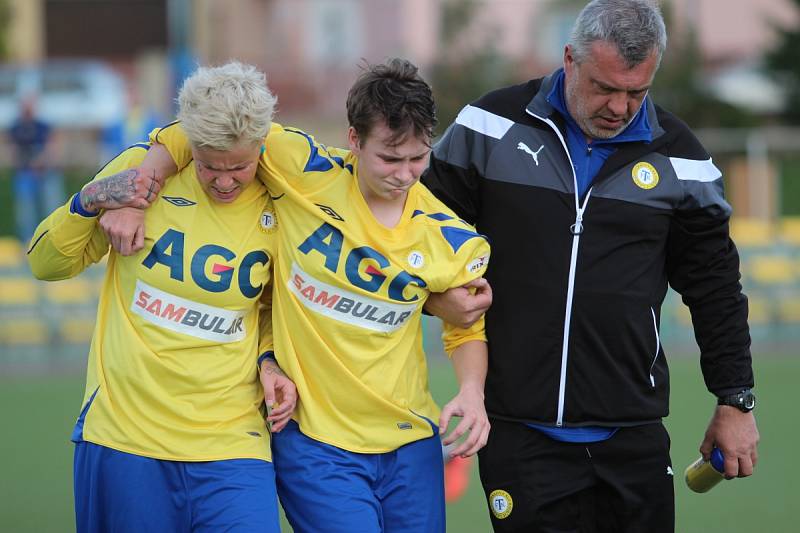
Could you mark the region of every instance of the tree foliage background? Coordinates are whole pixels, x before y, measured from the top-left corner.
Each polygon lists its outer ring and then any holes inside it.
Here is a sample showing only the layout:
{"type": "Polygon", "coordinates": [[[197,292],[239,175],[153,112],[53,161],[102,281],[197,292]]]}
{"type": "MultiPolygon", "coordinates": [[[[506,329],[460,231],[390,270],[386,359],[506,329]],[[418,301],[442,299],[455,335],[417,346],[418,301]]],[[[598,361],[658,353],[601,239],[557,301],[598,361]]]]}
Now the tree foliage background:
{"type": "Polygon", "coordinates": [[[474,39],[469,27],[476,23],[477,9],[482,3],[471,0],[448,0],[443,2],[440,23],[440,52],[436,60],[431,66],[431,71],[429,76],[437,105],[439,122],[437,133],[443,133],[445,128],[453,121],[462,107],[488,91],[513,83],[513,63],[501,55],[493,45],[490,38],[474,39]]]}
{"type": "Polygon", "coordinates": [[[8,0],[0,0],[0,60],[8,60],[9,42],[8,44],[9,34],[9,30],[12,14],[12,10],[8,0]]]}
{"type": "MultiPolygon", "coordinates": [[[[488,37],[474,38],[474,25],[483,23],[478,17],[478,8],[486,3],[473,0],[446,0],[442,5],[440,24],[440,53],[429,74],[439,112],[439,134],[452,122],[462,107],[490,90],[549,73],[545,72],[521,72],[524,68],[500,54],[493,44],[495,31],[488,31],[488,37]]],[[[673,17],[669,2],[664,2],[662,6],[669,37],[668,45],[653,85],[652,93],[656,102],[685,120],[691,127],[745,127],[757,125],[760,119],[747,111],[722,101],[712,93],[707,84],[707,74],[696,34],[691,28],[681,33],[673,30],[673,17]]],[[[550,9],[579,12],[586,0],[559,0],[551,2],[550,9]]],[[[794,40],[786,45],[794,55],[785,62],[800,71],[800,34],[795,34],[794,40]]],[[[800,83],[796,97],[800,104],[800,83]]],[[[800,117],[800,105],[795,105],[797,112],[800,117]]]]}
{"type": "Polygon", "coordinates": [[[669,3],[663,3],[662,8],[668,35],[668,44],[651,90],[655,102],[684,120],[692,127],[745,127],[757,125],[758,118],[744,109],[729,104],[716,97],[709,88],[706,80],[707,74],[703,66],[703,59],[696,32],[691,26],[681,33],[675,31],[674,17],[669,3]]]}
{"type": "MultiPolygon", "coordinates": [[[[787,26],[774,23],[774,27],[778,37],[776,46],[765,55],[765,66],[767,70],[785,90],[787,98],[783,119],[787,122],[793,124],[800,124],[800,26],[787,26]]],[[[796,7],[800,13],[800,0],[792,0],[796,7]]]]}

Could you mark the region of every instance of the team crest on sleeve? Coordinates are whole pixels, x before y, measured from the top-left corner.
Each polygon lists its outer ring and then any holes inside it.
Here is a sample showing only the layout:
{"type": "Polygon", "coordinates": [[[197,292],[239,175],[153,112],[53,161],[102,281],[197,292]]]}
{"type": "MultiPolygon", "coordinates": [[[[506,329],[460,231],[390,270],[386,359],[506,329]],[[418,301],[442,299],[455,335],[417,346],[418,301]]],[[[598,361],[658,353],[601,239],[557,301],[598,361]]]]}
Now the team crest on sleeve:
{"type": "Polygon", "coordinates": [[[510,494],[506,491],[498,489],[491,492],[489,496],[489,501],[491,510],[495,517],[499,519],[505,519],[510,515],[513,509],[513,500],[510,494]]]}
{"type": "Polygon", "coordinates": [[[260,216],[260,226],[262,230],[267,233],[272,233],[277,230],[277,219],[273,211],[268,210],[264,210],[260,216]]]}
{"type": "Polygon", "coordinates": [[[489,258],[489,254],[485,254],[474,259],[467,264],[466,269],[469,274],[474,274],[483,270],[487,266],[489,258]]]}
{"type": "Polygon", "coordinates": [[[659,182],[659,175],[654,166],[646,162],[639,162],[632,168],[632,177],[635,184],[642,189],[648,190],[657,186],[659,182]]]}

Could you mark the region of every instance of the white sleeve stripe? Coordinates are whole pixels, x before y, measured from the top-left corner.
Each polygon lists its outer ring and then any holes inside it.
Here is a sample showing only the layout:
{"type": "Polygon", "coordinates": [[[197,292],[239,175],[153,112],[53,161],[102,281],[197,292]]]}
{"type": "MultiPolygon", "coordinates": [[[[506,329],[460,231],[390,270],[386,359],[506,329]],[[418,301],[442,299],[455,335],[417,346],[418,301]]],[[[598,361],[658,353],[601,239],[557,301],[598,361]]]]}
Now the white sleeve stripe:
{"type": "Polygon", "coordinates": [[[678,179],[705,182],[711,182],[716,180],[722,176],[721,172],[713,163],[711,158],[704,160],[696,160],[670,157],[670,161],[674,169],[678,179]]]}
{"type": "Polygon", "coordinates": [[[514,125],[513,121],[473,106],[468,105],[461,110],[456,119],[456,123],[475,131],[500,140],[510,128],[514,125]]]}

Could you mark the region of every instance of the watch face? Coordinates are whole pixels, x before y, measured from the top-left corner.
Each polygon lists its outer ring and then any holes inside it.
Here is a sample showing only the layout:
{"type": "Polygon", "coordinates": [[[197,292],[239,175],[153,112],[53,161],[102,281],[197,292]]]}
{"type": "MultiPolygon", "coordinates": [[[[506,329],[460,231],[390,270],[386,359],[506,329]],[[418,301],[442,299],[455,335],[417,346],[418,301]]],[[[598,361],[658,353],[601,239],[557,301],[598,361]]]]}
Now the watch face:
{"type": "Polygon", "coordinates": [[[718,398],[718,405],[726,405],[735,407],[743,412],[749,412],[754,408],[756,399],[754,394],[749,390],[744,390],[739,393],[724,397],[718,398]]]}
{"type": "Polygon", "coordinates": [[[744,408],[748,410],[748,411],[753,409],[755,405],[755,397],[752,393],[748,393],[743,395],[743,404],[744,408]]]}

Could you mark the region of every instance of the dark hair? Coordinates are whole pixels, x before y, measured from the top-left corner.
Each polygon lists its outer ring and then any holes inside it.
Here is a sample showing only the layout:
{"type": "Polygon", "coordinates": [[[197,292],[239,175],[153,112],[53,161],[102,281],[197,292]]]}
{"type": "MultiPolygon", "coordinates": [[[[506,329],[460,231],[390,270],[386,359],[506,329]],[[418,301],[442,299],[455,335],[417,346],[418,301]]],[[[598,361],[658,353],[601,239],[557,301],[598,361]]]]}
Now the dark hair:
{"type": "Polygon", "coordinates": [[[377,122],[383,121],[393,133],[390,143],[401,143],[409,132],[413,132],[414,136],[423,140],[428,144],[433,136],[433,130],[437,123],[435,105],[430,86],[419,76],[417,67],[407,59],[393,58],[382,64],[376,65],[365,64],[364,70],[349,91],[347,99],[347,112],[349,124],[356,132],[362,141],[366,139],[377,122]]]}

